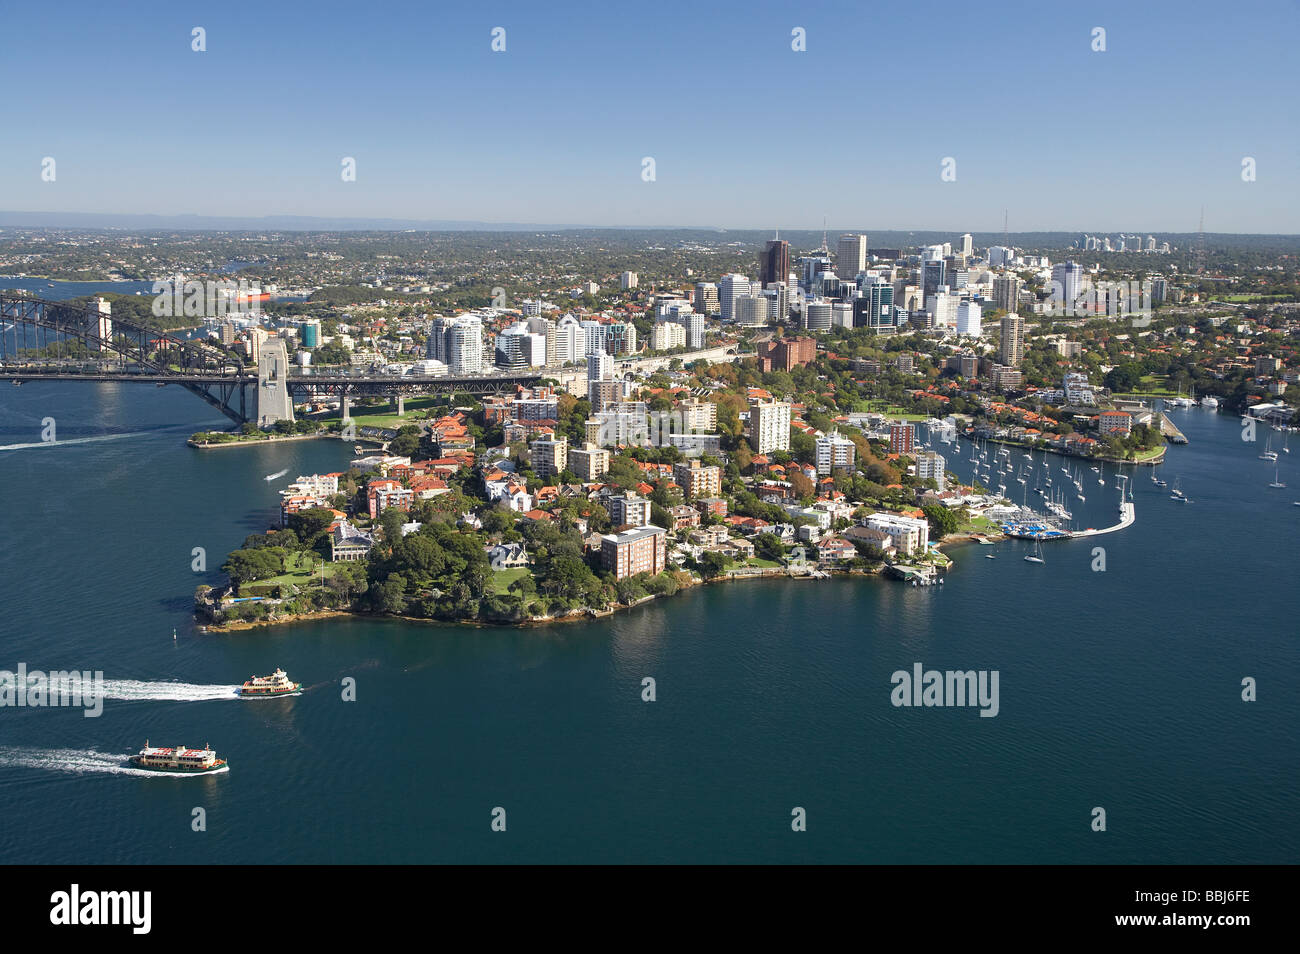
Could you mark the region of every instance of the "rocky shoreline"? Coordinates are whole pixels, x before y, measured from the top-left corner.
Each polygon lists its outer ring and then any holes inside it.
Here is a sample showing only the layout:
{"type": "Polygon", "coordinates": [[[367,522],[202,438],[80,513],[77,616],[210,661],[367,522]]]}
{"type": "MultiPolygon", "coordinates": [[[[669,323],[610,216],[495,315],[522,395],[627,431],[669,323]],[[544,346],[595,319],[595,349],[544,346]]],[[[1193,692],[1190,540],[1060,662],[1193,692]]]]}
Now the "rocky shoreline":
{"type": "MultiPolygon", "coordinates": [[[[343,617],[376,620],[394,620],[423,624],[468,626],[482,628],[528,628],[589,621],[610,617],[621,611],[629,610],[659,599],[669,599],[684,591],[700,586],[754,579],[827,579],[837,576],[864,576],[883,577],[886,564],[882,563],[873,568],[821,569],[823,575],[815,576],[810,573],[793,574],[782,568],[755,568],[755,573],[727,574],[708,580],[693,578],[691,582],[681,584],[673,594],[648,595],[630,604],[614,604],[602,609],[587,607],[559,617],[532,617],[519,621],[469,619],[449,620],[373,613],[351,610],[327,610],[269,619],[200,624],[199,632],[221,634],[343,617]]],[[[971,542],[963,538],[953,543],[971,542]]]]}

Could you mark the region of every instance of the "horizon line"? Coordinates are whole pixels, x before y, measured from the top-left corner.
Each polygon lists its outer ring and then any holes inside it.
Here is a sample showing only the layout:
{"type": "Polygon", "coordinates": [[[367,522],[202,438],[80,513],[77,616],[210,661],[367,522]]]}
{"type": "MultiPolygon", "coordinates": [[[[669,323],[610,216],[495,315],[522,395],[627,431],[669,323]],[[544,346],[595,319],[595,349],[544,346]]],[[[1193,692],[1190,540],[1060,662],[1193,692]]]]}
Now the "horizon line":
{"type": "MultiPolygon", "coordinates": [[[[4,221],[9,217],[37,217],[53,219],[162,219],[265,223],[261,225],[229,226],[209,225],[205,227],[156,226],[188,231],[244,231],[266,227],[279,231],[336,231],[340,228],[270,224],[279,221],[359,223],[350,227],[366,231],[458,231],[599,230],[694,231],[718,233],[739,232],[772,232],[770,227],[664,224],[605,224],[517,222],[453,219],[405,219],[382,216],[369,217],[277,213],[266,215],[214,215],[194,213],[49,212],[45,211],[0,210],[0,228],[105,229],[116,231],[139,231],[149,228],[144,225],[83,225],[72,222],[50,222],[35,224],[4,221]]],[[[902,233],[980,234],[994,235],[1071,234],[1123,235],[1127,234],[1196,236],[1200,232],[1147,228],[1126,231],[1116,228],[1101,229],[1074,227],[1040,228],[1002,231],[1001,227],[987,230],[969,229],[879,227],[874,229],[851,228],[793,227],[785,226],[784,231],[816,233],[827,231],[839,234],[902,233]]],[[[1270,232],[1208,232],[1204,235],[1261,236],[1300,238],[1300,233],[1270,232]]]]}

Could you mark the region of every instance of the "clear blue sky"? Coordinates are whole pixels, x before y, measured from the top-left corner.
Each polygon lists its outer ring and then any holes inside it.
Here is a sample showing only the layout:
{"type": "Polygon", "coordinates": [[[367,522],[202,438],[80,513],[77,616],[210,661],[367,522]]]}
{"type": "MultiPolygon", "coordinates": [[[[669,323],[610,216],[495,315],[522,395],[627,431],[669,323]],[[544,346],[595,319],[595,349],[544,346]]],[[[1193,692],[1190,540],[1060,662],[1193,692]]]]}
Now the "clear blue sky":
{"type": "Polygon", "coordinates": [[[820,228],[825,215],[831,228],[1001,230],[1004,207],[1012,230],[1194,231],[1202,204],[1207,232],[1300,232],[1300,145],[1295,104],[1300,0],[1264,0],[1229,6],[1204,2],[816,3],[597,3],[289,2],[143,3],[0,3],[5,145],[0,151],[0,210],[227,215],[279,214],[624,225],[820,228]],[[57,159],[57,182],[39,180],[44,156],[57,159]],[[655,157],[657,182],[641,181],[641,157],[655,157]],[[506,28],[507,52],[492,53],[490,30],[506,28]],[[190,51],[194,26],[207,30],[207,53],[190,51]],[[357,182],[340,181],[340,160],[357,160],[357,182]],[[791,51],[791,29],[807,30],[807,53],[791,51]],[[1089,49],[1094,26],[1106,28],[1107,52],[1089,49]],[[957,181],[940,181],[940,161],[956,158],[957,181]],[[1240,179],[1244,156],[1257,159],[1257,182],[1240,179]]]}

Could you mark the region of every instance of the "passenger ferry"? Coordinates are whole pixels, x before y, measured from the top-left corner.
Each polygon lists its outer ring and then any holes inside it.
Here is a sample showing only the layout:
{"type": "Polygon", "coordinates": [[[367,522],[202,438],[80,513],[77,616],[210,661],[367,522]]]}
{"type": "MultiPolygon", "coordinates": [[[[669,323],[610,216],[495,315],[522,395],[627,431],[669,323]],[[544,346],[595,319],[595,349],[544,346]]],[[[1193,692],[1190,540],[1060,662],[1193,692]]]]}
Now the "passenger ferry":
{"type": "Polygon", "coordinates": [[[303,684],[290,681],[283,670],[277,669],[271,676],[253,676],[240,687],[238,694],[242,696],[272,696],[287,695],[299,692],[303,684]]]}
{"type": "Polygon", "coordinates": [[[145,746],[138,755],[130,757],[130,762],[137,767],[151,771],[182,774],[203,774],[221,771],[227,768],[227,761],[217,757],[216,753],[207,745],[202,749],[191,749],[182,745],[174,748],[166,747],[151,747],[147,739],[145,746]]]}

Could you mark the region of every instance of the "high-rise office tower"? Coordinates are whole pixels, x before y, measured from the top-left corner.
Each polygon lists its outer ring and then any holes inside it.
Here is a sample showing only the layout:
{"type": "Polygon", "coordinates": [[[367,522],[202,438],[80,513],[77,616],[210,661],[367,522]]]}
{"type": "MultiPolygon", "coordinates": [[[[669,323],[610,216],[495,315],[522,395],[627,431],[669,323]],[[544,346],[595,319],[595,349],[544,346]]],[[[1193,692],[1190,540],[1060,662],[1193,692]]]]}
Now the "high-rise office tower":
{"type": "Polygon", "coordinates": [[[1057,302],[1072,303],[1078,299],[1081,287],[1083,271],[1082,265],[1070,261],[1053,266],[1052,273],[1052,300],[1057,302]]]}
{"type": "Polygon", "coordinates": [[[971,233],[966,233],[961,238],[961,242],[960,253],[963,258],[968,259],[973,255],[973,239],[971,233]]]}
{"type": "Polygon", "coordinates": [[[864,287],[861,297],[854,301],[854,327],[867,327],[874,331],[892,328],[894,324],[894,285],[881,281],[876,281],[864,287]]]}
{"type": "Polygon", "coordinates": [[[803,324],[806,329],[814,331],[830,331],[832,318],[831,303],[820,299],[805,302],[803,316],[803,324]]]}
{"type": "Polygon", "coordinates": [[[746,276],[734,273],[723,276],[718,284],[719,308],[722,320],[730,321],[735,319],[735,305],[736,299],[749,296],[751,291],[751,283],[746,276]]]}
{"type": "Polygon", "coordinates": [[[798,263],[800,267],[800,286],[810,294],[814,294],[814,288],[820,287],[820,280],[816,277],[825,272],[833,273],[834,269],[830,258],[823,256],[804,256],[799,259],[798,263]]]}
{"type": "Polygon", "coordinates": [[[926,299],[937,292],[940,288],[945,286],[945,262],[940,259],[922,262],[922,291],[926,299]]]}
{"type": "Polygon", "coordinates": [[[762,295],[768,302],[768,317],[784,322],[789,313],[789,302],[786,282],[777,282],[763,289],[762,295]]]}
{"type": "Polygon", "coordinates": [[[734,321],[743,326],[760,326],[766,324],[768,319],[771,315],[771,298],[768,293],[774,290],[768,289],[761,295],[754,294],[736,298],[734,304],[734,321]]]}
{"type": "Polygon", "coordinates": [[[855,280],[858,274],[865,270],[867,261],[867,235],[851,233],[839,237],[836,271],[837,276],[843,281],[850,282],[855,280]]]}
{"type": "Polygon", "coordinates": [[[783,240],[775,239],[767,242],[762,258],[760,280],[763,287],[776,282],[787,282],[790,268],[790,256],[789,243],[783,240]]]}
{"type": "Polygon", "coordinates": [[[528,336],[526,327],[513,326],[504,330],[496,336],[496,340],[494,364],[501,370],[516,372],[528,368],[528,357],[525,351],[525,341],[528,336]]]}

